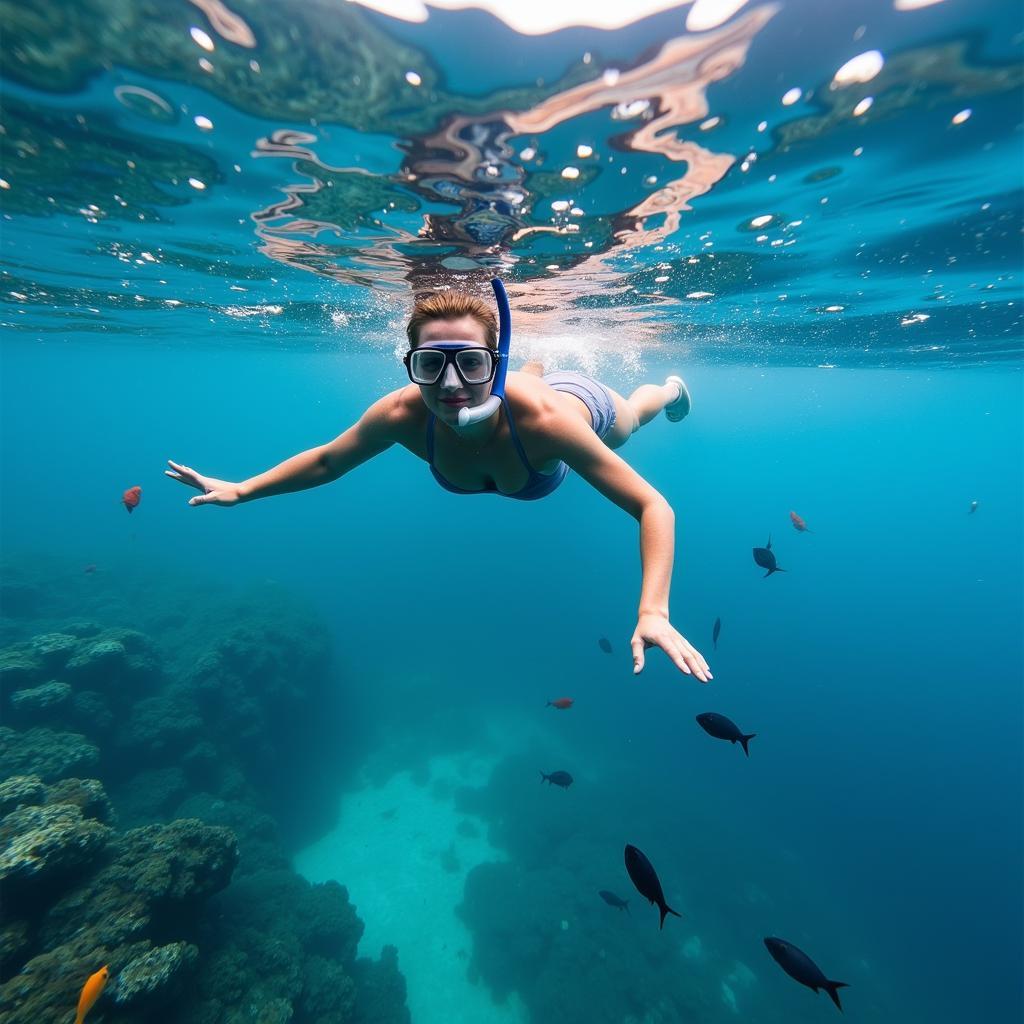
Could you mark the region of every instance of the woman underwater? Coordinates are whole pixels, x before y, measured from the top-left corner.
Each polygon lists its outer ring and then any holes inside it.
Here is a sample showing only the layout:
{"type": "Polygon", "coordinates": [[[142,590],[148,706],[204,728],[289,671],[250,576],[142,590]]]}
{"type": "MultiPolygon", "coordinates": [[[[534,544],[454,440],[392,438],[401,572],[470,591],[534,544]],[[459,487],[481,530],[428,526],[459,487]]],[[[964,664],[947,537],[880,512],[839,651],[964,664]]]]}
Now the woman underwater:
{"type": "Polygon", "coordinates": [[[611,501],[636,518],[640,526],[642,581],[637,625],[630,642],[635,674],[643,670],[645,648],[659,646],[680,670],[705,682],[713,678],[704,657],[669,623],[669,598],[674,546],[674,513],[669,503],[615,452],[634,432],[664,410],[669,420],[680,421],[690,410],[690,397],[682,378],[670,376],[664,385],[642,385],[627,399],[583,374],[564,372],[545,373],[539,363],[527,363],[521,372],[507,373],[508,309],[503,287],[493,283],[502,316],[502,346],[498,348],[496,315],[484,301],[461,292],[441,291],[417,302],[406,328],[410,347],[404,361],[411,383],[376,400],[355,423],[334,440],[296,455],[263,473],[238,483],[212,478],[169,460],[166,475],[202,492],[188,503],[226,506],[321,485],[335,480],[398,443],[428,463],[435,480],[446,489],[459,494],[495,493],[522,500],[540,499],[557,488],[570,468],[611,501]],[[501,400],[490,402],[492,387],[501,400]]]}

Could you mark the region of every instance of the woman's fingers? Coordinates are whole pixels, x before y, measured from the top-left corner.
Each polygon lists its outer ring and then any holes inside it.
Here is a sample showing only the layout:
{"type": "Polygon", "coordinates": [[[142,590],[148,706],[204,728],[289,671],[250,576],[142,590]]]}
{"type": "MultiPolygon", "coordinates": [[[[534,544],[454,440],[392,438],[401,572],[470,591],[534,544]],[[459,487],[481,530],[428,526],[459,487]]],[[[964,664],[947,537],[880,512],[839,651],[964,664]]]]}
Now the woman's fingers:
{"type": "Polygon", "coordinates": [[[634,659],[634,674],[643,669],[643,654],[639,654],[639,668],[637,649],[642,650],[644,645],[655,645],[662,649],[678,669],[684,673],[695,677],[705,684],[713,678],[705,659],[677,631],[671,629],[667,633],[646,637],[633,643],[634,659]]]}
{"type": "Polygon", "coordinates": [[[634,666],[633,670],[635,674],[639,674],[644,669],[644,650],[645,644],[643,639],[635,635],[631,642],[631,646],[634,666]]]}
{"type": "Polygon", "coordinates": [[[164,471],[167,476],[180,482],[188,486],[194,487],[200,490],[206,490],[205,478],[189,467],[168,460],[168,464],[173,469],[164,471]]]}
{"type": "Polygon", "coordinates": [[[686,653],[682,646],[677,643],[667,642],[663,645],[663,648],[677,667],[686,674],[694,674],[687,660],[686,653]]]}

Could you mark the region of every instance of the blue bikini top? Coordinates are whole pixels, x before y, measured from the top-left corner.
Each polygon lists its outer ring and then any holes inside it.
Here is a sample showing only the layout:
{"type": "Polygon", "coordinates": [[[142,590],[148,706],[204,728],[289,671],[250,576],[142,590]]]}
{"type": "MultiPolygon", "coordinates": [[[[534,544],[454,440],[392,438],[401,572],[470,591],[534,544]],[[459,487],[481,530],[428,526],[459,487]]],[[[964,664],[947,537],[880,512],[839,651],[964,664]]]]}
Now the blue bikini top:
{"type": "Polygon", "coordinates": [[[527,483],[517,492],[506,494],[493,486],[478,490],[467,490],[452,484],[439,473],[434,464],[434,448],[435,416],[430,414],[427,426],[426,443],[428,459],[431,471],[435,479],[444,489],[457,494],[479,494],[492,493],[519,500],[534,500],[542,498],[554,491],[561,483],[569,472],[568,464],[560,461],[554,471],[549,474],[538,473],[531,465],[520,442],[509,407],[503,396],[501,401],[507,418],[512,441],[519,458],[528,473],[527,483]]]}

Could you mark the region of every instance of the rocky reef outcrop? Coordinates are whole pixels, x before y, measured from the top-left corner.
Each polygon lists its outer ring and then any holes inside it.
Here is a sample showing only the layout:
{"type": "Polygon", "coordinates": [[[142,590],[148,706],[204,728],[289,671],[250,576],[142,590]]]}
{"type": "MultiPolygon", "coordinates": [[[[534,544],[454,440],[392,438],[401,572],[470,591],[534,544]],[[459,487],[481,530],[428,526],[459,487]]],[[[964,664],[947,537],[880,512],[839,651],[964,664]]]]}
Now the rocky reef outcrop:
{"type": "Polygon", "coordinates": [[[69,1019],[84,980],[105,964],[111,976],[89,1019],[110,1023],[145,1020],[160,1024],[240,1024],[253,1021],[301,1024],[398,1024],[409,1020],[396,950],[387,947],[378,961],[356,957],[363,926],[342,885],[312,885],[291,871],[279,816],[317,756],[330,650],[324,627],[282,594],[248,596],[230,606],[152,611],[153,633],[134,622],[106,627],[73,609],[53,607],[46,590],[26,583],[16,589],[15,614],[5,607],[1,635],[10,642],[0,650],[0,898],[0,1020],[14,1024],[69,1019]]]}

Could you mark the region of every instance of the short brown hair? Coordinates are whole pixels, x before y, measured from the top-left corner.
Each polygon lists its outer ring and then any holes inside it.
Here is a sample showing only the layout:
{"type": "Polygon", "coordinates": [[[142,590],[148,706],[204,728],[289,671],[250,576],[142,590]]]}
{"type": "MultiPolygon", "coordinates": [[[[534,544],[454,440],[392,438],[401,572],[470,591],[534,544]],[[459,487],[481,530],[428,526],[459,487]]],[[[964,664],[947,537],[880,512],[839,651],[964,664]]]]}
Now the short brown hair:
{"type": "Polygon", "coordinates": [[[409,319],[406,329],[410,347],[415,348],[418,343],[420,329],[428,322],[434,320],[452,320],[469,317],[475,320],[484,328],[487,346],[497,348],[497,322],[495,314],[491,306],[480,299],[463,292],[453,291],[442,291],[430,295],[417,301],[409,319]]]}

